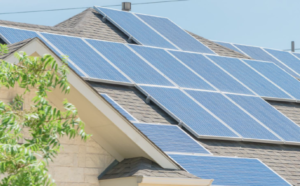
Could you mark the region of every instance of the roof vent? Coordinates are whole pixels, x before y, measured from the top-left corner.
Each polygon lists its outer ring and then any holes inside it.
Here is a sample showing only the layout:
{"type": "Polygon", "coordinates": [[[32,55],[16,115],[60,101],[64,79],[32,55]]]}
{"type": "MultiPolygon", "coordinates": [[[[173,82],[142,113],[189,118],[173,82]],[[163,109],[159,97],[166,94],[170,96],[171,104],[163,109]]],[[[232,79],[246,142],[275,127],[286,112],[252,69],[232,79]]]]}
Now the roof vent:
{"type": "Polygon", "coordinates": [[[293,40],[291,43],[291,52],[295,52],[295,42],[293,40]]]}
{"type": "Polygon", "coordinates": [[[122,10],[125,11],[131,11],[131,2],[122,2],[122,10]]]}

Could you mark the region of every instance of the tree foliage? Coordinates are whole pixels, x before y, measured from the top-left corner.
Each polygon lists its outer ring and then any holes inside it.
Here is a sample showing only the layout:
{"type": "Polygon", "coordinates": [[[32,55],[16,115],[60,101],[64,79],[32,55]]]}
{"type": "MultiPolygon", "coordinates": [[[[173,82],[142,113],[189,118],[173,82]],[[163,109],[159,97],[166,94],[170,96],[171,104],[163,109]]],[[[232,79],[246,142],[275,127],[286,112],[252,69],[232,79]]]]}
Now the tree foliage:
{"type": "MultiPolygon", "coordinates": [[[[21,94],[17,95],[11,103],[7,104],[0,100],[0,174],[5,175],[4,179],[0,180],[0,186],[27,186],[54,185],[55,183],[48,173],[47,164],[56,157],[61,147],[60,138],[64,136],[71,138],[79,136],[85,141],[89,137],[84,130],[84,124],[78,116],[76,108],[66,100],[62,103],[65,109],[61,110],[50,105],[47,99],[47,94],[55,89],[59,89],[67,95],[70,91],[70,87],[67,80],[68,68],[65,60],[63,61],[64,65],[60,66],[51,55],[45,55],[41,58],[37,57],[30,57],[23,53],[16,53],[15,55],[20,63],[14,64],[0,60],[0,88],[9,88],[20,87],[23,91],[21,94]],[[23,109],[24,96],[33,90],[36,91],[36,95],[33,99],[30,109],[23,109]],[[29,135],[24,136],[24,130],[28,131],[29,135]]],[[[8,51],[6,46],[0,44],[0,55],[8,51]]]]}

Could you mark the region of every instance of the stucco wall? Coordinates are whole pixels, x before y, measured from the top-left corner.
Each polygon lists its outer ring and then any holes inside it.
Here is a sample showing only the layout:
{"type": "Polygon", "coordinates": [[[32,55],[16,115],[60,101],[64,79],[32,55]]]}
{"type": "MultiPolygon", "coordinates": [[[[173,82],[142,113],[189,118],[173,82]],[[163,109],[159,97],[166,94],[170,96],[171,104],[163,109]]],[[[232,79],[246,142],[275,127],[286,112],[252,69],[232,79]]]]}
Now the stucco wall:
{"type": "MultiPolygon", "coordinates": [[[[62,138],[61,141],[63,148],[54,161],[49,164],[49,172],[55,180],[58,186],[94,186],[99,185],[97,177],[114,161],[114,158],[109,154],[97,143],[91,139],[86,142],[84,142],[79,138],[74,139],[62,138]]],[[[4,88],[0,88],[0,100],[6,103],[10,102],[16,94],[22,90],[17,88],[13,89],[8,90],[4,88]]],[[[30,106],[30,101],[35,94],[33,91],[25,96],[24,105],[24,109],[28,109],[30,106]]],[[[24,133],[28,133],[25,130],[24,133]]]]}

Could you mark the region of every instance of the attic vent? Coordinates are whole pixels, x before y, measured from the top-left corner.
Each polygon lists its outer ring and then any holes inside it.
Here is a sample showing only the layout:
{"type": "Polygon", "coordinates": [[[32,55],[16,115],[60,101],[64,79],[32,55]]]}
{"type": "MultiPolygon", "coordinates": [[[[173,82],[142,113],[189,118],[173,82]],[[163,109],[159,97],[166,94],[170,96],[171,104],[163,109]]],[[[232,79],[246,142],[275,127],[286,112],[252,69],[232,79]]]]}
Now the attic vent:
{"type": "Polygon", "coordinates": [[[122,10],[125,11],[131,11],[131,2],[122,2],[122,10]]]}

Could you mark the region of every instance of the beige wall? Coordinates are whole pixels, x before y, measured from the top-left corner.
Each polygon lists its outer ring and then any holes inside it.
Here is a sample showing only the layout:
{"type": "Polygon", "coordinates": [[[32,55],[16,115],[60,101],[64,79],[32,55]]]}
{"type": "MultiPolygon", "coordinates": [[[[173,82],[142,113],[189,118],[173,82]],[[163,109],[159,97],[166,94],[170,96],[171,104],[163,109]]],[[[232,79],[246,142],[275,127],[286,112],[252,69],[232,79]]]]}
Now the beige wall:
{"type": "MultiPolygon", "coordinates": [[[[114,161],[114,158],[109,154],[97,143],[92,139],[88,140],[87,142],[83,142],[80,138],[73,139],[63,138],[61,141],[63,147],[61,151],[54,161],[49,164],[49,172],[55,180],[58,186],[94,186],[99,185],[97,177],[114,161]]],[[[0,100],[6,103],[10,102],[17,93],[21,93],[23,90],[18,88],[12,89],[0,88],[0,100]]],[[[31,100],[35,95],[34,91],[30,91],[32,92],[25,96],[24,105],[24,109],[29,109],[31,100]]],[[[57,106],[52,102],[51,100],[52,106],[57,106]]]]}

